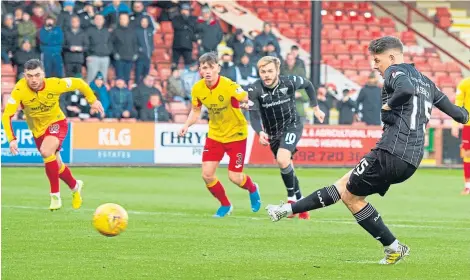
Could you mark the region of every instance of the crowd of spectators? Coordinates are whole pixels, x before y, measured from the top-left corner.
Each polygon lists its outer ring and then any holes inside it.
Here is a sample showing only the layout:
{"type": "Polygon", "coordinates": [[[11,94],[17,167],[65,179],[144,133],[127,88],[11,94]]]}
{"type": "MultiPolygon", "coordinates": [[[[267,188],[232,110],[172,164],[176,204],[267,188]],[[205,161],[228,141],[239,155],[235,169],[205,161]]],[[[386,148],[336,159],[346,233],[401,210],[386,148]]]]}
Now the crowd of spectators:
{"type": "MultiPolygon", "coordinates": [[[[86,1],[82,0],[50,1],[2,1],[1,59],[3,64],[12,64],[16,70],[16,80],[22,79],[23,65],[28,59],[39,58],[43,60],[47,77],[82,77],[89,83],[104,106],[106,119],[126,121],[145,121],[168,122],[175,121],[170,104],[178,102],[189,108],[192,86],[200,79],[197,62],[193,54],[195,50],[199,55],[216,50],[220,56],[221,74],[245,87],[259,78],[255,64],[259,58],[266,55],[279,57],[282,61],[281,74],[306,76],[305,64],[299,56],[299,46],[293,46],[285,57],[281,57],[281,49],[277,38],[272,31],[271,23],[265,23],[260,33],[249,37],[239,28],[231,34],[224,34],[220,23],[208,6],[202,6],[199,15],[193,15],[191,1],[86,1]],[[158,81],[149,73],[155,62],[151,59],[155,50],[154,37],[160,30],[160,23],[170,21],[174,31],[171,47],[171,73],[166,81],[158,81]],[[145,11],[150,4],[162,9],[157,19],[145,11]],[[109,69],[114,69],[115,77],[108,77],[109,69]]],[[[372,74],[367,85],[358,93],[343,88],[339,94],[334,85],[319,85],[317,90],[320,108],[326,113],[325,124],[330,123],[330,111],[337,110],[340,124],[351,124],[357,120],[370,124],[380,123],[380,93],[376,77],[372,74]]],[[[99,121],[98,116],[89,114],[90,109],[80,92],[70,92],[62,95],[61,106],[68,117],[76,120],[99,121]]],[[[308,111],[308,97],[304,89],[296,92],[297,108],[304,121],[318,123],[308,111]]]]}

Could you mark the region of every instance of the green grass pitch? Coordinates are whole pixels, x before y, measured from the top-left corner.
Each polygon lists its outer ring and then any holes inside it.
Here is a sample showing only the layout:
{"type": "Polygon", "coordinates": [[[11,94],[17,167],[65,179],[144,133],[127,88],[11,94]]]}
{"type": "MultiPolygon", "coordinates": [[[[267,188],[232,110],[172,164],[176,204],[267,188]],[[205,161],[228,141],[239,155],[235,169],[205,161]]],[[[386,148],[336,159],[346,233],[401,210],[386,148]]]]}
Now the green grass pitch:
{"type": "MultiPolygon", "coordinates": [[[[48,185],[42,168],[4,168],[2,174],[2,279],[48,279],[206,279],[415,279],[470,279],[470,197],[459,196],[462,184],[461,171],[437,170],[420,170],[406,183],[393,186],[385,198],[374,196],[369,199],[399,239],[411,247],[411,255],[396,266],[379,266],[376,262],[383,257],[382,247],[358,225],[342,203],[312,213],[310,221],[288,220],[272,223],[268,218],[264,209],[267,203],[278,203],[286,194],[277,168],[264,169],[246,168],[247,172],[260,184],[263,206],[259,213],[251,213],[247,192],[227,182],[227,171],[221,168],[218,173],[234,206],[234,215],[221,219],[212,219],[218,204],[205,188],[198,169],[182,168],[71,168],[76,177],[85,181],[83,208],[77,211],[71,210],[71,195],[65,184],[61,182],[61,192],[64,206],[60,211],[51,213],[47,209],[49,204],[48,185]],[[129,211],[129,227],[121,236],[110,238],[99,235],[91,225],[92,213],[97,206],[107,202],[119,203],[129,211]]],[[[347,170],[343,169],[298,169],[298,174],[304,195],[333,182],[347,170]]]]}

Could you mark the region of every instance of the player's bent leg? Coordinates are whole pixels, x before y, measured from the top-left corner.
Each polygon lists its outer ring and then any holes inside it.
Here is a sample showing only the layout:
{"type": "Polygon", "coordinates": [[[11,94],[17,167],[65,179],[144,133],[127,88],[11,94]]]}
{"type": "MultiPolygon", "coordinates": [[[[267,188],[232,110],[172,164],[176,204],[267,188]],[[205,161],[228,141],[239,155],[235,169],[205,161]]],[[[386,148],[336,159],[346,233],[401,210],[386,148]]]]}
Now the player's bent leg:
{"type": "Polygon", "coordinates": [[[329,186],[315,191],[308,196],[292,204],[287,204],[281,203],[281,205],[268,205],[265,209],[267,210],[268,214],[274,222],[278,221],[283,218],[293,214],[301,213],[321,208],[327,207],[336,203],[341,199],[341,195],[346,189],[346,185],[350,176],[352,171],[347,173],[333,185],[329,186]]]}
{"type": "Polygon", "coordinates": [[[79,180],[76,180],[73,176],[69,168],[63,162],[60,155],[60,152],[56,152],[56,156],[59,166],[59,178],[65,182],[68,185],[72,192],[72,208],[74,209],[78,209],[81,207],[83,200],[81,195],[84,185],[83,181],[79,180]]]}
{"type": "Polygon", "coordinates": [[[202,177],[206,184],[207,188],[215,198],[219,201],[221,205],[214,216],[215,217],[223,217],[230,214],[232,210],[232,206],[226,195],[224,187],[222,185],[215,175],[219,162],[213,161],[204,161],[202,164],[202,177]]]}
{"type": "Polygon", "coordinates": [[[252,212],[258,212],[261,206],[261,199],[258,184],[253,182],[250,176],[247,175],[241,172],[237,172],[235,171],[229,170],[229,178],[231,181],[233,183],[240,187],[240,188],[248,190],[252,212]]]}
{"type": "Polygon", "coordinates": [[[363,228],[373,237],[380,242],[381,242],[384,247],[385,258],[379,261],[380,264],[396,264],[406,256],[409,255],[409,247],[399,242],[384,223],[381,216],[373,206],[365,201],[366,196],[360,196],[353,194],[347,189],[343,194],[341,198],[344,203],[354,216],[359,225],[363,228]]]}
{"type": "Polygon", "coordinates": [[[62,205],[60,196],[59,179],[59,165],[55,154],[60,144],[59,138],[52,136],[45,136],[43,140],[39,149],[40,153],[43,158],[45,165],[45,171],[50,183],[50,189],[51,201],[49,209],[52,211],[55,210],[60,209],[62,205]]]}

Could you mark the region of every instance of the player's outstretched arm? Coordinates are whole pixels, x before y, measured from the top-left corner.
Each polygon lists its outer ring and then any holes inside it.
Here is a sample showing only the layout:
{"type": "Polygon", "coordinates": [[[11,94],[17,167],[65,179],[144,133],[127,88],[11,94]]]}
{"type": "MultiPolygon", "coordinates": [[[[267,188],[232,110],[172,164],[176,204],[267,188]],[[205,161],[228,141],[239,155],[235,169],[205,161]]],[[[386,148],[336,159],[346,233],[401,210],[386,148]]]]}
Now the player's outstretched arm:
{"type": "Polygon", "coordinates": [[[20,90],[15,87],[10,98],[8,100],[6,104],[4,112],[2,118],[2,122],[7,139],[10,144],[10,150],[15,156],[18,152],[18,148],[16,139],[11,123],[11,118],[16,114],[20,101],[17,96],[20,90]]]}
{"type": "Polygon", "coordinates": [[[300,76],[289,76],[289,78],[293,84],[295,88],[295,90],[300,89],[305,89],[310,101],[310,106],[313,108],[315,117],[316,117],[322,124],[325,116],[324,112],[320,110],[319,105],[318,107],[317,95],[316,91],[311,81],[300,76]]]}
{"type": "Polygon", "coordinates": [[[442,93],[441,94],[437,100],[434,104],[437,108],[452,118],[457,122],[463,124],[467,124],[469,120],[469,112],[463,107],[457,106],[451,103],[447,96],[442,93]]]}
{"type": "Polygon", "coordinates": [[[179,132],[179,136],[184,136],[186,133],[189,127],[196,123],[199,119],[201,114],[201,106],[195,106],[193,105],[191,110],[186,121],[184,125],[179,132]]]}
{"type": "Polygon", "coordinates": [[[104,109],[100,101],[98,100],[93,91],[90,87],[83,79],[79,78],[64,78],[59,80],[59,91],[62,93],[78,90],[82,93],[87,101],[91,106],[90,113],[95,114],[93,113],[99,112],[102,117],[104,117],[104,109]]]}

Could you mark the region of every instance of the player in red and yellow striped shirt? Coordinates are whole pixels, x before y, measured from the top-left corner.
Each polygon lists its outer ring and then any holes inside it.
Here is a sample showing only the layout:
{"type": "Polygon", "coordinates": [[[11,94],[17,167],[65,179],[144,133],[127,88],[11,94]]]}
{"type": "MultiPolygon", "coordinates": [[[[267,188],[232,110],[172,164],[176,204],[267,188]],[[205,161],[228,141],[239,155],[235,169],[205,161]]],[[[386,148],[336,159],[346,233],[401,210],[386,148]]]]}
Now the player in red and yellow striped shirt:
{"type": "MultiPolygon", "coordinates": [[[[461,155],[463,159],[464,165],[464,172],[465,186],[461,193],[463,195],[470,195],[470,123],[468,123],[463,126],[462,134],[461,155]]],[[[455,105],[461,107],[463,106],[466,110],[470,112],[470,77],[467,77],[460,82],[457,88],[457,93],[455,101],[455,105]]],[[[452,135],[457,138],[459,137],[459,124],[455,122],[452,128],[452,135]]]]}
{"type": "Polygon", "coordinates": [[[98,112],[104,114],[103,108],[91,89],[82,79],[74,78],[45,78],[44,67],[41,61],[37,59],[33,59],[26,62],[24,68],[24,78],[17,82],[6,105],[2,118],[2,122],[10,146],[10,150],[13,155],[18,154],[18,144],[11,125],[11,119],[16,113],[19,106],[24,112],[29,129],[32,131],[38,149],[43,158],[45,165],[45,171],[50,183],[51,202],[49,210],[56,210],[62,207],[59,189],[59,178],[64,181],[72,191],[72,208],[79,209],[82,203],[81,192],[83,182],[74,178],[69,168],[62,162],[59,151],[68,131],[68,126],[66,118],[59,106],[59,98],[62,93],[79,90],[91,105],[91,113],[98,112]]]}
{"type": "Polygon", "coordinates": [[[257,184],[252,181],[250,177],[243,173],[248,131],[248,124],[240,108],[240,102],[248,102],[248,94],[239,85],[227,78],[219,75],[220,70],[217,54],[213,53],[206,53],[199,58],[200,72],[203,78],[192,87],[192,109],[184,126],[180,131],[179,135],[184,136],[190,126],[196,123],[200,116],[202,104],[207,107],[209,114],[209,129],[202,157],[202,175],[208,189],[221,204],[214,217],[223,217],[231,213],[232,206],[225,193],[224,188],[215,175],[217,167],[226,152],[230,158],[229,167],[229,179],[238,186],[249,191],[252,212],[257,212],[261,206],[260,197],[257,184]]]}

